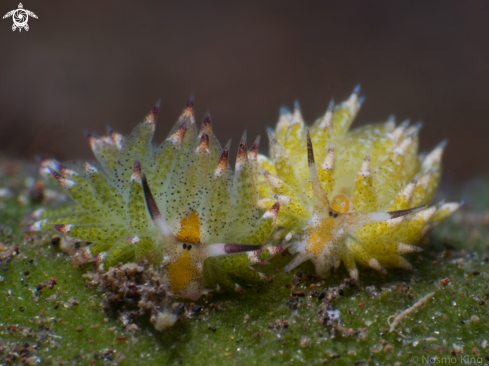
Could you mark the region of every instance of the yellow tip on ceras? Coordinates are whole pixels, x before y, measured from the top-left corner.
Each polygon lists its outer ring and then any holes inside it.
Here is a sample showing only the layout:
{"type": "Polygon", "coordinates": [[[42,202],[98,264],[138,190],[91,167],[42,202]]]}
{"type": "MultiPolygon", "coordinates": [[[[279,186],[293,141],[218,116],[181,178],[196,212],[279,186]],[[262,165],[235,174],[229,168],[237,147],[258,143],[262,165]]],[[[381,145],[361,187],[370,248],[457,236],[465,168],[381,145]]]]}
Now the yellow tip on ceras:
{"type": "Polygon", "coordinates": [[[285,268],[290,270],[308,259],[315,263],[317,275],[326,276],[329,270],[343,262],[351,277],[358,279],[357,263],[384,273],[386,268],[394,267],[408,269],[413,268],[402,255],[420,251],[420,247],[412,245],[436,225],[458,208],[458,204],[439,205],[423,209],[432,199],[440,178],[442,153],[446,143],[441,144],[420,161],[417,155],[419,124],[410,126],[408,120],[396,127],[394,119],[390,118],[386,123],[364,126],[348,132],[349,126],[362,104],[357,87],[349,100],[334,107],[330,106],[325,116],[317,120],[308,132],[305,126],[301,131],[290,112],[282,112],[275,131],[270,131],[271,160],[264,157],[258,159],[262,179],[268,183],[269,189],[260,188],[259,207],[270,207],[273,198],[279,195],[287,197],[278,218],[279,225],[283,226],[274,237],[277,242],[290,243],[289,251],[297,256],[285,268]],[[303,142],[307,144],[307,152],[309,173],[304,174],[297,155],[305,156],[301,141],[290,141],[291,136],[304,136],[303,142]],[[297,164],[288,164],[288,158],[293,156],[297,164]],[[316,163],[314,154],[317,150],[321,160],[316,163]]]}

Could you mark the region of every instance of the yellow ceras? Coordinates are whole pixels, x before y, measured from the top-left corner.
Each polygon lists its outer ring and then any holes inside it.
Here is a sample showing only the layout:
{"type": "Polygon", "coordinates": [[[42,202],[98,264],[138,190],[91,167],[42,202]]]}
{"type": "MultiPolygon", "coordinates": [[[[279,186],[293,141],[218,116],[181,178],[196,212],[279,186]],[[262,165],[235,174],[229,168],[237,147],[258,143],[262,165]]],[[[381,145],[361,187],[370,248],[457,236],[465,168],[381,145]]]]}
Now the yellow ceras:
{"type": "Polygon", "coordinates": [[[362,103],[358,87],[348,100],[335,106],[332,102],[325,115],[314,122],[311,128],[307,129],[297,103],[292,114],[286,109],[282,109],[276,128],[269,132],[270,144],[270,156],[259,155],[258,160],[261,170],[258,181],[259,199],[258,204],[261,209],[268,209],[277,201],[282,203],[277,223],[280,228],[272,237],[275,242],[289,245],[289,252],[296,255],[284,269],[291,270],[306,260],[312,261],[319,276],[326,277],[331,269],[337,267],[343,262],[351,277],[358,280],[357,263],[385,273],[387,268],[412,269],[411,265],[402,255],[423,250],[416,243],[431,230],[459,207],[459,203],[442,203],[429,207],[439,182],[441,174],[441,158],[446,142],[441,143],[427,155],[418,154],[418,134],[422,124],[409,125],[408,121],[397,126],[392,118],[384,123],[363,126],[353,130],[348,130],[362,103]]]}

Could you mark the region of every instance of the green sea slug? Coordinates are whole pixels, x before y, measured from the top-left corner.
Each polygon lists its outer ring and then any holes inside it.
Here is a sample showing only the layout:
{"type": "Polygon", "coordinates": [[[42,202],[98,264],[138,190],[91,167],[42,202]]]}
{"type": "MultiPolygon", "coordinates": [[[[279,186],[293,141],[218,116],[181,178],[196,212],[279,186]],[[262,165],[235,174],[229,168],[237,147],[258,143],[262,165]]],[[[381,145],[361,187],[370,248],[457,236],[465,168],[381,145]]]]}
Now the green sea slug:
{"type": "Polygon", "coordinates": [[[70,237],[82,240],[88,244],[81,256],[89,261],[103,261],[104,267],[144,258],[160,268],[166,283],[176,296],[196,299],[210,288],[243,291],[236,278],[254,281],[268,279],[266,275],[256,271],[250,265],[265,262],[251,253],[260,249],[274,230],[280,205],[276,203],[261,215],[257,206],[257,162],[258,140],[248,152],[245,133],[239,145],[235,172],[228,165],[229,142],[223,149],[212,131],[210,116],[206,115],[199,133],[196,127],[193,100],[190,100],[165,141],[157,146],[152,142],[159,105],[155,106],[143,121],[126,137],[111,130],[104,137],[91,134],[87,136],[97,162],[65,166],[54,160],[43,160],[40,165],[40,173],[54,177],[74,201],[62,207],[41,209],[30,215],[39,220],[26,227],[26,231],[56,230],[70,237]]]}

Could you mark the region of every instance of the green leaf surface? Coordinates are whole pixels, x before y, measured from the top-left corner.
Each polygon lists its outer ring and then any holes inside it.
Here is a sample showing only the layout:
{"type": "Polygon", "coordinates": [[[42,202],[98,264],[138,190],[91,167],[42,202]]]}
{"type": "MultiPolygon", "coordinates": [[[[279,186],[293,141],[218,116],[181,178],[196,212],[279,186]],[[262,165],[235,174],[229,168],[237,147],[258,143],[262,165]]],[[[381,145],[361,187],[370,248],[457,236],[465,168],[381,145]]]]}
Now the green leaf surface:
{"type": "Polygon", "coordinates": [[[375,364],[384,365],[425,364],[429,357],[456,358],[458,364],[465,359],[477,364],[486,364],[489,352],[489,269],[488,254],[489,230],[481,224],[468,225],[465,221],[447,221],[430,236],[424,252],[409,257],[415,268],[413,272],[391,271],[386,277],[368,269],[361,270],[361,285],[347,288],[332,304],[333,309],[340,311],[341,322],[353,335],[346,336],[321,324],[318,312],[321,301],[309,295],[342,283],[348,275],[342,266],[327,280],[318,280],[304,274],[313,273],[313,267],[307,263],[299,268],[304,275],[294,290],[302,292],[297,310],[290,310],[289,304],[293,274],[283,272],[280,267],[291,258],[288,254],[273,259],[270,266],[261,266],[261,270],[273,276],[273,282],[262,284],[243,284],[247,291],[243,294],[233,293],[216,294],[195,302],[203,306],[204,311],[188,320],[180,320],[171,328],[158,333],[145,316],[136,322],[138,330],[127,330],[116,314],[106,314],[101,305],[103,295],[96,286],[89,288],[87,279],[81,276],[91,267],[75,268],[69,256],[43,240],[32,240],[24,236],[19,227],[20,222],[26,214],[40,206],[33,204],[20,204],[15,197],[0,202],[0,222],[14,230],[0,230],[1,253],[12,244],[18,246],[20,253],[9,261],[0,262],[0,364],[78,365],[164,365],[168,364],[201,365],[325,364],[350,365],[375,364]],[[406,316],[396,328],[399,333],[389,332],[388,317],[408,308],[429,292],[435,292],[435,296],[416,311],[406,316]],[[54,277],[58,283],[51,288],[38,285],[52,282],[54,277]],[[450,280],[445,286],[441,280],[446,278],[450,280]]]}

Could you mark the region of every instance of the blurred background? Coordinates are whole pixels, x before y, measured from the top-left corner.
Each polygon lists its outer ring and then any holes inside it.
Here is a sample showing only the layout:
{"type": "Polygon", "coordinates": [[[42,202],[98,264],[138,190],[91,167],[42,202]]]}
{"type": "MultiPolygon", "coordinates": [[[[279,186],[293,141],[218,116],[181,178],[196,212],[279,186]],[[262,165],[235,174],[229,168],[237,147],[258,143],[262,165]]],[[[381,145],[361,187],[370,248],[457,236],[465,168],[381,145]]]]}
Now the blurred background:
{"type": "MultiPolygon", "coordinates": [[[[12,18],[0,20],[0,151],[9,156],[32,159],[35,155],[54,156],[60,159],[91,159],[91,153],[82,129],[104,133],[107,124],[126,134],[148,112],[158,98],[162,98],[162,109],[158,120],[156,139],[162,141],[181,112],[189,95],[195,93],[197,119],[200,123],[207,110],[211,112],[215,132],[223,144],[232,136],[235,150],[243,129],[247,128],[250,144],[257,134],[265,135],[265,127],[276,124],[280,105],[292,106],[297,98],[309,124],[325,112],[331,97],[339,102],[347,98],[356,84],[360,83],[366,101],[354,125],[383,121],[392,113],[398,120],[424,121],[421,137],[421,150],[428,150],[446,137],[449,141],[445,157],[444,180],[456,185],[484,171],[489,166],[489,104],[487,100],[489,80],[489,1],[424,1],[317,1],[257,0],[235,1],[96,1],[24,0],[24,8],[33,11],[40,19],[29,19],[30,31],[12,32],[12,18]]],[[[0,16],[18,7],[17,0],[1,0],[0,16]]],[[[268,142],[265,138],[260,149],[266,151],[268,142]]]]}

